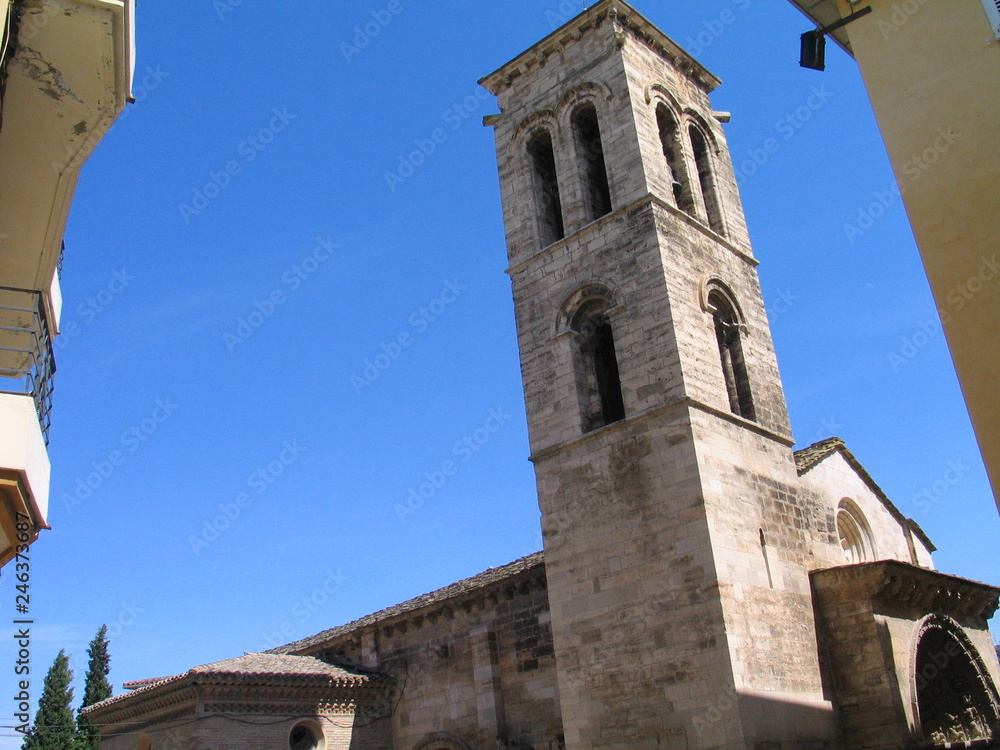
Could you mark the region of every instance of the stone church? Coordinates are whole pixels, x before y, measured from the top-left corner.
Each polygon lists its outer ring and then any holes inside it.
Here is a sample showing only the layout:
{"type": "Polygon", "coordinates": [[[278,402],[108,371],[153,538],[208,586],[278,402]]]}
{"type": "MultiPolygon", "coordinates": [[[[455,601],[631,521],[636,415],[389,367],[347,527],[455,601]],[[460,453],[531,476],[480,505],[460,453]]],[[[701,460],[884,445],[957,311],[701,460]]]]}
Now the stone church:
{"type": "Polygon", "coordinates": [[[709,97],[719,80],[624,1],[602,0],[480,82],[498,98],[500,113],[485,119],[495,134],[522,370],[545,551],[287,646],[128,685],[129,691],[86,710],[101,730],[103,750],[491,750],[784,750],[1000,747],[1000,668],[987,622],[997,609],[1000,589],[934,571],[930,539],[897,509],[844,443],[835,437],[796,453],[765,308],[723,126],[729,116],[713,110],[709,97]]]}

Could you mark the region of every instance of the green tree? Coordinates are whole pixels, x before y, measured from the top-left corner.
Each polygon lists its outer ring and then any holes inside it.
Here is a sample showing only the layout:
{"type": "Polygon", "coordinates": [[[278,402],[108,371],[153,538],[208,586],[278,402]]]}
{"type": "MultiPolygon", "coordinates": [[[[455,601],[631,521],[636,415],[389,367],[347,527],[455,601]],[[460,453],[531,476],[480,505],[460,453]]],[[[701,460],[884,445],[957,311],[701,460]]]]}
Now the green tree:
{"type": "Polygon", "coordinates": [[[86,716],[81,713],[83,709],[111,697],[112,687],[108,679],[110,671],[110,656],[108,651],[107,626],[103,624],[88,647],[89,660],[85,680],[83,699],[77,717],[77,750],[99,750],[100,736],[97,729],[86,716]]]}
{"type": "Polygon", "coordinates": [[[33,726],[26,735],[21,750],[74,750],[76,733],[71,706],[73,699],[73,691],[70,685],[74,675],[69,667],[69,659],[64,650],[61,650],[46,675],[33,726]]]}

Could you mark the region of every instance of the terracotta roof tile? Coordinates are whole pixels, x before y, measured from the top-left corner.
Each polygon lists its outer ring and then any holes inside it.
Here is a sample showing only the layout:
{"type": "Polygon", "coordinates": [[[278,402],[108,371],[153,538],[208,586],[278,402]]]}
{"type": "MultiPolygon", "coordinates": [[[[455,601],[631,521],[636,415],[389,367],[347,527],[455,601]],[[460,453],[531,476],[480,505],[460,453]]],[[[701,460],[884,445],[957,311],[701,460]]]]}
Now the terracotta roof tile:
{"type": "Polygon", "coordinates": [[[798,472],[800,476],[806,473],[831,454],[842,448],[847,448],[844,442],[841,438],[835,437],[831,437],[794,453],[795,460],[798,472]]]}
{"type": "Polygon", "coordinates": [[[365,684],[371,680],[370,676],[343,668],[331,665],[309,656],[267,654],[246,654],[240,657],[195,667],[184,673],[168,677],[136,681],[124,684],[131,691],[110,698],[87,708],[86,712],[94,711],[153,692],[164,686],[178,684],[186,681],[195,684],[211,677],[213,682],[231,680],[235,682],[258,679],[279,679],[283,682],[291,680],[318,684],[325,683],[337,683],[346,686],[365,684]]]}
{"type": "Polygon", "coordinates": [[[911,530],[918,536],[932,553],[937,549],[924,531],[915,521],[904,516],[849,449],[841,438],[833,437],[795,452],[795,460],[799,476],[804,475],[832,454],[839,452],[882,502],[897,521],[911,530]]]}

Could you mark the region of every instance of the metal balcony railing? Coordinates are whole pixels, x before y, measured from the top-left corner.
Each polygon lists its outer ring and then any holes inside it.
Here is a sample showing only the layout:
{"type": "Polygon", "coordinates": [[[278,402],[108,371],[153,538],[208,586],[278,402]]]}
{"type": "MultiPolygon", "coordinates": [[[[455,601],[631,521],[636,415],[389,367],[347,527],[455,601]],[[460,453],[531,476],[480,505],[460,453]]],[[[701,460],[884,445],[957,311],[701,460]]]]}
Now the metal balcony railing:
{"type": "Polygon", "coordinates": [[[42,292],[0,286],[0,393],[8,393],[30,395],[33,400],[46,445],[49,441],[50,417],[52,402],[53,378],[56,368],[53,350],[51,329],[42,292]]]}

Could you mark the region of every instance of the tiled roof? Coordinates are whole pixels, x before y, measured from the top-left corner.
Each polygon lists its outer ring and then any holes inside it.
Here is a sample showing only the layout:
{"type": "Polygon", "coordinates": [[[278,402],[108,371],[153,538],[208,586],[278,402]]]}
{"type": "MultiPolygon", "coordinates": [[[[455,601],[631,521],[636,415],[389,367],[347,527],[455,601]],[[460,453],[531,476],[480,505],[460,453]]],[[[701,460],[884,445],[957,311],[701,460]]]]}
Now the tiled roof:
{"type": "Polygon", "coordinates": [[[308,638],[265,652],[269,654],[283,654],[306,651],[334,639],[375,624],[429,607],[440,605],[450,600],[505,581],[527,571],[544,566],[543,553],[538,552],[497,568],[492,568],[476,576],[454,583],[432,592],[382,610],[341,626],[330,629],[308,638]]]}
{"type": "Polygon", "coordinates": [[[136,681],[124,684],[131,691],[110,698],[87,708],[87,712],[105,708],[125,700],[133,700],[138,696],[153,692],[166,685],[179,685],[184,682],[195,684],[202,682],[238,682],[277,679],[284,683],[290,682],[302,682],[314,684],[332,684],[345,687],[367,683],[371,678],[367,675],[330,665],[315,658],[306,656],[266,654],[250,654],[193,668],[184,673],[168,677],[136,681]]]}
{"type": "Polygon", "coordinates": [[[832,437],[795,452],[794,455],[799,475],[801,476],[813,468],[824,459],[841,448],[847,448],[842,438],[832,437]]]}
{"type": "Polygon", "coordinates": [[[936,548],[924,531],[915,521],[904,516],[849,449],[841,438],[833,437],[795,452],[794,456],[799,477],[804,475],[832,454],[839,452],[847,462],[883,503],[898,522],[910,529],[918,536],[932,553],[936,548]]]}
{"type": "Polygon", "coordinates": [[[317,676],[345,682],[367,682],[367,677],[321,661],[310,657],[261,653],[252,654],[193,668],[186,674],[197,675],[225,675],[251,677],[275,676],[298,677],[310,677],[317,676]]]}
{"type": "Polygon", "coordinates": [[[134,690],[148,685],[155,682],[160,682],[164,680],[172,679],[181,675],[174,675],[170,677],[165,677],[149,678],[122,683],[125,690],[134,690]]]}

